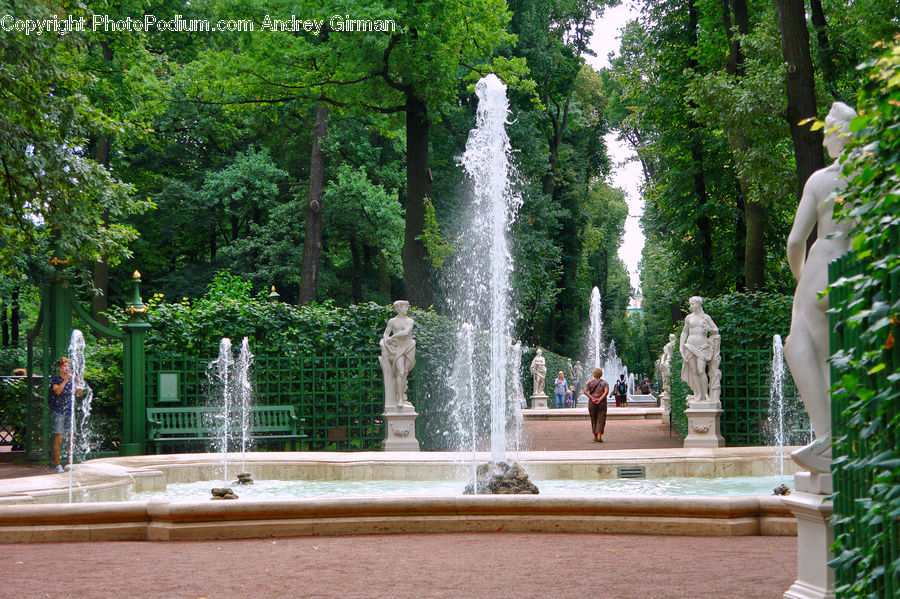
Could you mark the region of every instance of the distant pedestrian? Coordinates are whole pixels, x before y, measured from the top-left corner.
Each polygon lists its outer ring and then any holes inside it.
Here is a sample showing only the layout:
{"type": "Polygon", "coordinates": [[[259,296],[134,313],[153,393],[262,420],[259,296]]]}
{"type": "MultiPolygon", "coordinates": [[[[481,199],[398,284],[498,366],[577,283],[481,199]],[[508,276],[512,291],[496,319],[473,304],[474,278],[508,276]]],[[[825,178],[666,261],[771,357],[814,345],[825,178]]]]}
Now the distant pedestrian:
{"type": "Polygon", "coordinates": [[[606,419],[607,415],[607,398],[609,391],[609,384],[602,378],[603,372],[600,368],[593,369],[593,379],[588,382],[584,389],[584,393],[589,399],[588,406],[591,422],[592,430],[595,442],[602,442],[602,436],[605,430],[606,419]]]}
{"type": "Polygon", "coordinates": [[[575,387],[572,385],[570,385],[566,393],[565,398],[565,407],[574,407],[575,395],[575,387]]]}
{"type": "Polygon", "coordinates": [[[564,407],[565,403],[565,395],[568,388],[568,383],[564,377],[563,372],[559,371],[554,383],[555,407],[560,408],[564,407]]]}
{"type": "Polygon", "coordinates": [[[616,407],[626,407],[627,403],[628,387],[624,374],[620,374],[620,377],[615,386],[615,395],[616,407]]]}

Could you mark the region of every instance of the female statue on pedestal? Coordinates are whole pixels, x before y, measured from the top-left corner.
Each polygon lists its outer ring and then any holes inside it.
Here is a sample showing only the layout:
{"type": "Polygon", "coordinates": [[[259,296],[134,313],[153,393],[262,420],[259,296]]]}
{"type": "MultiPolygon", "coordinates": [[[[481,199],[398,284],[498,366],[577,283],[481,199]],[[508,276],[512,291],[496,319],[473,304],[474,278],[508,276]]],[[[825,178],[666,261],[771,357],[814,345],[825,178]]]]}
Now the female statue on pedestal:
{"type": "Polygon", "coordinates": [[[719,366],[721,360],[720,349],[721,339],[718,328],[713,321],[702,309],[702,298],[694,295],[689,301],[692,312],[686,316],[680,340],[679,348],[683,359],[681,378],[691,389],[694,395],[688,397],[688,401],[709,401],[718,404],[721,391],[721,373],[719,366]]]}
{"type": "Polygon", "coordinates": [[[535,358],[531,361],[530,370],[533,376],[533,396],[541,396],[545,395],[544,391],[547,368],[545,359],[542,355],[542,349],[537,349],[535,358]]]}
{"type": "Polygon", "coordinates": [[[416,343],[412,336],[414,321],[407,315],[409,304],[406,300],[397,300],[392,304],[398,315],[389,320],[380,343],[382,352],[379,361],[382,367],[385,383],[385,408],[413,408],[412,404],[407,400],[408,374],[415,365],[415,353],[416,343]]]}
{"type": "MultiPolygon", "coordinates": [[[[849,229],[853,226],[849,221],[836,222],[833,217],[835,195],[847,184],[841,175],[841,164],[836,160],[831,165],[812,174],[805,184],[787,245],[788,262],[798,283],[795,291],[790,332],[784,346],[785,357],[817,437],[812,444],[794,453],[792,457],[812,471],[830,473],[831,445],[830,372],[827,362],[829,349],[827,317],[828,298],[818,296],[828,285],[828,264],[849,250],[849,229]],[[817,238],[806,254],[806,242],[816,226],[817,238]]],[[[823,144],[832,157],[838,158],[849,140],[849,123],[857,114],[850,106],[836,101],[825,119],[825,134],[823,144]]]]}

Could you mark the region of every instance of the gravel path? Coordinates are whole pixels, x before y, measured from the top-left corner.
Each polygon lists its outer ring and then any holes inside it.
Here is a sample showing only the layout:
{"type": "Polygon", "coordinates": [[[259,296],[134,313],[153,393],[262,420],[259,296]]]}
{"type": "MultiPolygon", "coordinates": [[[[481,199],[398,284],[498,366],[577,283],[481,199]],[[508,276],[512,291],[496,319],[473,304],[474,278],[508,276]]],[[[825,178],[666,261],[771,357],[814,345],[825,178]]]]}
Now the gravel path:
{"type": "Polygon", "coordinates": [[[794,582],[796,571],[796,539],[792,537],[696,537],[582,534],[575,533],[425,534],[181,542],[115,542],[30,544],[0,547],[1,596],[19,599],[74,596],[83,599],[115,597],[142,598],[361,598],[516,598],[715,599],[777,599],[794,582]]]}

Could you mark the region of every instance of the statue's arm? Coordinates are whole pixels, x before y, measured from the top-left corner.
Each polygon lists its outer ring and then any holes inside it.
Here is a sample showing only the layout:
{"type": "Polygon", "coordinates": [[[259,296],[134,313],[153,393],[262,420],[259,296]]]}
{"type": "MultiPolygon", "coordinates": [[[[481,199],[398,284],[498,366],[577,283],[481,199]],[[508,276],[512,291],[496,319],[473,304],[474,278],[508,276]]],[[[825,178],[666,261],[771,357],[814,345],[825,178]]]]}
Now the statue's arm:
{"type": "Polygon", "coordinates": [[[719,330],[717,326],[709,315],[706,315],[706,320],[710,335],[719,335],[719,330]]]}
{"type": "Polygon", "coordinates": [[[805,186],[795,216],[794,223],[787,241],[787,259],[795,279],[799,281],[802,275],[806,254],[806,242],[817,222],[818,187],[821,187],[817,171],[810,177],[805,186]]]}

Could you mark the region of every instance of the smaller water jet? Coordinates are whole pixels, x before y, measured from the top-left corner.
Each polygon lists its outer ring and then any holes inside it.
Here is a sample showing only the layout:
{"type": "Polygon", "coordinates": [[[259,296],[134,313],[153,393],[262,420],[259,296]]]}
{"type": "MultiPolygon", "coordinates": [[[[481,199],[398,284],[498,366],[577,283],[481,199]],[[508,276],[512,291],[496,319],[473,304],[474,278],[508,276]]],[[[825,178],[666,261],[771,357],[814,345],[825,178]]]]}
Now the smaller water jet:
{"type": "Polygon", "coordinates": [[[93,397],[91,388],[85,383],[85,368],[86,364],[84,355],[86,344],[82,332],[75,328],[71,334],[68,350],[69,366],[72,372],[72,383],[70,387],[69,410],[69,436],[67,456],[68,466],[68,500],[71,504],[73,497],[73,486],[78,483],[74,478],[74,465],[77,457],[82,462],[89,458],[94,440],[94,435],[91,420],[92,401],[93,397]]]}

